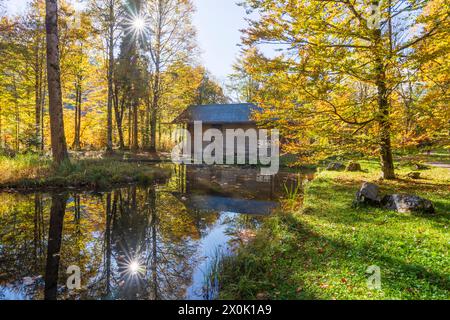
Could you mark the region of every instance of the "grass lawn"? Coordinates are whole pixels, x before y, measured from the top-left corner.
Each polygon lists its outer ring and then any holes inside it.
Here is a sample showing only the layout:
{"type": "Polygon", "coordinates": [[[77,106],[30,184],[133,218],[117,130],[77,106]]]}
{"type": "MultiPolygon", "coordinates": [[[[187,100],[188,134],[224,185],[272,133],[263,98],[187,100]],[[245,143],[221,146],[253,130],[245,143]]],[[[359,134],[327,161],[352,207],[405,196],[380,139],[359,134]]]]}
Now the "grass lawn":
{"type": "Polygon", "coordinates": [[[154,166],[136,163],[125,162],[113,159],[90,159],[76,160],[72,159],[70,163],[65,163],[58,168],[53,167],[51,159],[34,155],[19,155],[13,158],[0,156],[0,189],[33,189],[69,187],[80,188],[106,188],[116,185],[128,183],[149,183],[157,179],[162,179],[169,176],[167,170],[154,166]]]}
{"type": "Polygon", "coordinates": [[[406,164],[397,166],[398,181],[378,181],[379,171],[376,162],[360,162],[367,173],[331,172],[320,172],[315,180],[305,187],[304,206],[296,212],[280,212],[266,220],[254,241],[239,250],[236,256],[223,259],[221,279],[221,299],[450,299],[450,260],[449,256],[450,240],[450,170],[445,168],[432,168],[421,172],[423,179],[413,180],[404,177],[412,169],[406,164]],[[402,214],[378,208],[352,208],[352,200],[363,181],[376,182],[384,192],[415,194],[433,200],[437,211],[436,215],[402,214]],[[367,268],[373,265],[381,268],[381,290],[369,290],[367,284],[367,268]]]}

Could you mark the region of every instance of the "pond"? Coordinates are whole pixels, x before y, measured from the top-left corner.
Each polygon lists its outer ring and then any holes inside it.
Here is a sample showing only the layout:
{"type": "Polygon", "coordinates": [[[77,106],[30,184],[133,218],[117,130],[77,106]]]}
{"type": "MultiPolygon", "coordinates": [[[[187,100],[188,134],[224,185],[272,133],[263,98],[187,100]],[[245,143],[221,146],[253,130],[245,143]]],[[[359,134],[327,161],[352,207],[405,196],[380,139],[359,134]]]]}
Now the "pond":
{"type": "Polygon", "coordinates": [[[213,299],[217,293],[207,280],[211,269],[221,256],[231,254],[236,247],[246,242],[263,219],[279,206],[278,200],[289,190],[312,178],[311,174],[282,172],[272,177],[260,176],[257,168],[217,166],[170,166],[171,177],[166,181],[147,187],[131,185],[104,192],[70,190],[52,194],[42,193],[24,194],[0,193],[0,299],[28,300],[47,299],[107,299],[148,300],[213,299]],[[82,287],[77,288],[78,270],[82,287]]]}

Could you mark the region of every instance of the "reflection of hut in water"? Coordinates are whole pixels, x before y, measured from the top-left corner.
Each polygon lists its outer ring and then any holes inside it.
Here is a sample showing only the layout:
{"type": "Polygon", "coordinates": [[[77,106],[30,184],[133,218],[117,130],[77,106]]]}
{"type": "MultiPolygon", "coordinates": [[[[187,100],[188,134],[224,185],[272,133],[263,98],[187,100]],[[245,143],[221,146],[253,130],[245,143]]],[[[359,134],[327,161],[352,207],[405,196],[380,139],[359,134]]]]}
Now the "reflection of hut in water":
{"type": "Polygon", "coordinates": [[[270,214],[274,209],[278,207],[279,199],[285,195],[285,185],[288,189],[301,185],[303,177],[298,174],[283,173],[273,176],[264,176],[260,175],[260,169],[252,167],[226,166],[187,166],[179,168],[180,181],[181,183],[178,198],[185,203],[188,209],[208,212],[212,211],[217,212],[233,212],[247,214],[270,214]]]}

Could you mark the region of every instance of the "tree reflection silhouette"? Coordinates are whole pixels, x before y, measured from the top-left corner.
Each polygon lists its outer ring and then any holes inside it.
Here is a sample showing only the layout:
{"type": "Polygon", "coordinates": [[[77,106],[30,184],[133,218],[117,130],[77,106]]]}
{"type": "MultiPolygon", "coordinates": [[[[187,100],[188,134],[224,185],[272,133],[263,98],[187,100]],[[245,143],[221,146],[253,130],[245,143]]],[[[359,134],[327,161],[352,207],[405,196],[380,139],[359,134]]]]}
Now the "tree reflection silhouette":
{"type": "Polygon", "coordinates": [[[60,263],[61,248],[63,228],[65,212],[68,195],[52,195],[52,202],[50,216],[50,221],[48,241],[47,252],[47,259],[45,277],[45,287],[44,296],[46,300],[57,300],[58,279],[60,263]]]}

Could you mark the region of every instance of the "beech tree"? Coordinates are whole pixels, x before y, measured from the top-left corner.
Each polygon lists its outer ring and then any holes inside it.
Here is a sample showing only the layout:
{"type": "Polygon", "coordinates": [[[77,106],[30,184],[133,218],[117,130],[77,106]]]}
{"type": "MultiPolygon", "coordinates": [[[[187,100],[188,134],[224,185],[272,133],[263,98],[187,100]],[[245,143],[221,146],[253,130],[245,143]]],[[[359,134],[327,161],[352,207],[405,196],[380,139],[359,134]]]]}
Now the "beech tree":
{"type": "Polygon", "coordinates": [[[331,146],[344,150],[346,145],[354,150],[364,147],[364,152],[378,148],[383,178],[390,179],[395,178],[392,150],[392,138],[396,127],[394,95],[408,77],[407,71],[417,58],[415,47],[424,42],[439,36],[444,32],[449,13],[445,11],[431,15],[422,16],[429,0],[390,0],[384,1],[360,0],[321,0],[314,1],[292,0],[285,1],[263,0],[246,0],[248,11],[257,11],[259,18],[250,22],[250,26],[244,32],[244,43],[249,49],[270,45],[278,49],[273,56],[265,56],[260,51],[250,52],[246,59],[247,70],[262,86],[258,101],[267,110],[260,120],[268,122],[277,118],[278,125],[286,131],[286,139],[291,141],[291,148],[297,143],[297,151],[308,156],[326,153],[326,149],[331,146]],[[420,28],[426,22],[428,28],[420,28]]]}
{"type": "Polygon", "coordinates": [[[53,158],[58,165],[69,158],[67,148],[64,127],[62,97],[61,82],[60,59],[59,48],[58,25],[58,4],[57,0],[46,0],[46,24],[47,56],[47,74],[48,82],[49,104],[51,135],[51,142],[53,158]]]}
{"type": "Polygon", "coordinates": [[[144,4],[143,10],[146,26],[146,48],[149,56],[150,66],[150,94],[151,98],[150,107],[150,143],[149,150],[156,153],[156,138],[158,117],[161,106],[161,101],[168,90],[167,84],[163,80],[163,74],[171,65],[181,61],[188,61],[195,51],[195,45],[193,41],[196,33],[192,25],[193,6],[190,0],[146,0],[144,4]]]}
{"type": "Polygon", "coordinates": [[[105,42],[105,47],[107,55],[107,79],[108,83],[107,104],[107,151],[111,152],[113,149],[113,119],[114,79],[115,57],[115,48],[120,35],[120,19],[123,13],[120,0],[92,0],[90,4],[91,11],[96,17],[98,22],[97,27],[104,36],[105,42]]]}

